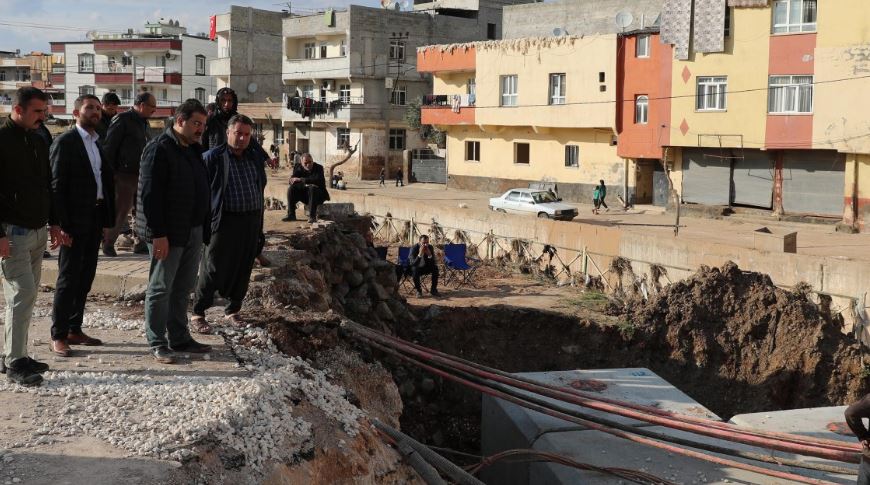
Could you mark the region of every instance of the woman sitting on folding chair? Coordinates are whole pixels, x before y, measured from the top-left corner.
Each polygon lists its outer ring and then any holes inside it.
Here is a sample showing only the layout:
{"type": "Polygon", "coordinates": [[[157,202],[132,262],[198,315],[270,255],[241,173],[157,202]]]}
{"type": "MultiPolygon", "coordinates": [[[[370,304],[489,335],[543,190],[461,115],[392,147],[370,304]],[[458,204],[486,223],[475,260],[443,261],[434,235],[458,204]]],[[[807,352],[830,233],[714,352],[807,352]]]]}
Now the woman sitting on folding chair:
{"type": "Polygon", "coordinates": [[[421,235],[418,243],[412,247],[410,255],[410,265],[414,284],[418,298],[423,296],[420,277],[425,274],[431,274],[431,296],[440,296],[437,289],[439,273],[434,254],[434,249],[429,243],[429,237],[426,235],[421,235]]]}

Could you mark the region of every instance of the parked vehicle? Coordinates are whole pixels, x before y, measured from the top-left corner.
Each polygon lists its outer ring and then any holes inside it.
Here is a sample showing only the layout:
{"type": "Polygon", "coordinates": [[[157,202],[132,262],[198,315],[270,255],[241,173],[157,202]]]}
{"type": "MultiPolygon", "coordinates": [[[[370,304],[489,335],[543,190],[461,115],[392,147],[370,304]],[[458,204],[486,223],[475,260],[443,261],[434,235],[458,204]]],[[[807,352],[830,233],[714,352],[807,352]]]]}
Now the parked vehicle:
{"type": "Polygon", "coordinates": [[[526,214],[533,214],[540,218],[570,221],[578,215],[578,210],[570,205],[562,203],[552,192],[532,189],[519,188],[509,190],[499,197],[489,199],[489,206],[491,210],[505,213],[526,214]]]}

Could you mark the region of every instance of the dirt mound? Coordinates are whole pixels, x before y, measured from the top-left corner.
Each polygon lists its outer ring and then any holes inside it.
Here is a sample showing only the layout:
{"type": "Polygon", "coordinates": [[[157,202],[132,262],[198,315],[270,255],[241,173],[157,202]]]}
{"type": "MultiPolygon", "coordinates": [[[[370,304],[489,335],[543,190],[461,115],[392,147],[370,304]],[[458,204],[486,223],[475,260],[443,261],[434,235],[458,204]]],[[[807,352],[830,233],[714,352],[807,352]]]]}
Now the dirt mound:
{"type": "Polygon", "coordinates": [[[842,317],[831,315],[828,302],[814,303],[805,289],[794,292],[777,288],[767,275],[742,271],[732,262],[720,268],[702,268],[691,278],[671,285],[648,302],[630,305],[625,317],[634,330],[632,346],[667,359],[666,367],[686,373],[684,379],[696,380],[693,387],[710,395],[718,412],[726,415],[757,410],[783,409],[842,403],[867,391],[858,344],[844,333],[842,317]],[[741,383],[739,389],[748,392],[723,392],[725,382],[741,383]]]}

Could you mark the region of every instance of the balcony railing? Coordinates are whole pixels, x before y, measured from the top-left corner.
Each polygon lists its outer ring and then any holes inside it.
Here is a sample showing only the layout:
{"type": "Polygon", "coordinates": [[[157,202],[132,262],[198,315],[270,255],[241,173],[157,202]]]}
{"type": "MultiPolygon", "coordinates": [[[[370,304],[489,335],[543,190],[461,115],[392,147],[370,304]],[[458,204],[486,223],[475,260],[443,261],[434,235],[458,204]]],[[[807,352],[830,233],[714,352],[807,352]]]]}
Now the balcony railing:
{"type": "Polygon", "coordinates": [[[465,94],[463,95],[424,95],[422,102],[422,106],[427,107],[450,107],[455,109],[465,107],[475,107],[476,95],[465,94]]]}

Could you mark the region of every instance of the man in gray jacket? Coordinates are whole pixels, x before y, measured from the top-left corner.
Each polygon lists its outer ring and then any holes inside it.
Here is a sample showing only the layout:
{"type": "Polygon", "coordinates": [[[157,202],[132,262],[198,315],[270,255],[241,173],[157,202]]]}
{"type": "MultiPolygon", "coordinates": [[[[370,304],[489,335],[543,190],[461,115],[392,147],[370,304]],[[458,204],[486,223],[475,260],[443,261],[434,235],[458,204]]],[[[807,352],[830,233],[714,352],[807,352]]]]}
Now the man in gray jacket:
{"type": "MultiPolygon", "coordinates": [[[[114,246],[121,231],[124,227],[135,202],[138,185],[140,161],[144,148],[148,140],[148,119],[156,109],[156,98],[151,94],[146,92],[137,95],[133,109],[115,116],[110,125],[104,145],[105,155],[115,174],[115,201],[116,215],[114,227],[108,231],[102,245],[103,254],[110,257],[117,256],[114,246]]],[[[139,254],[147,254],[147,247],[141,239],[134,250],[139,254]]]]}

